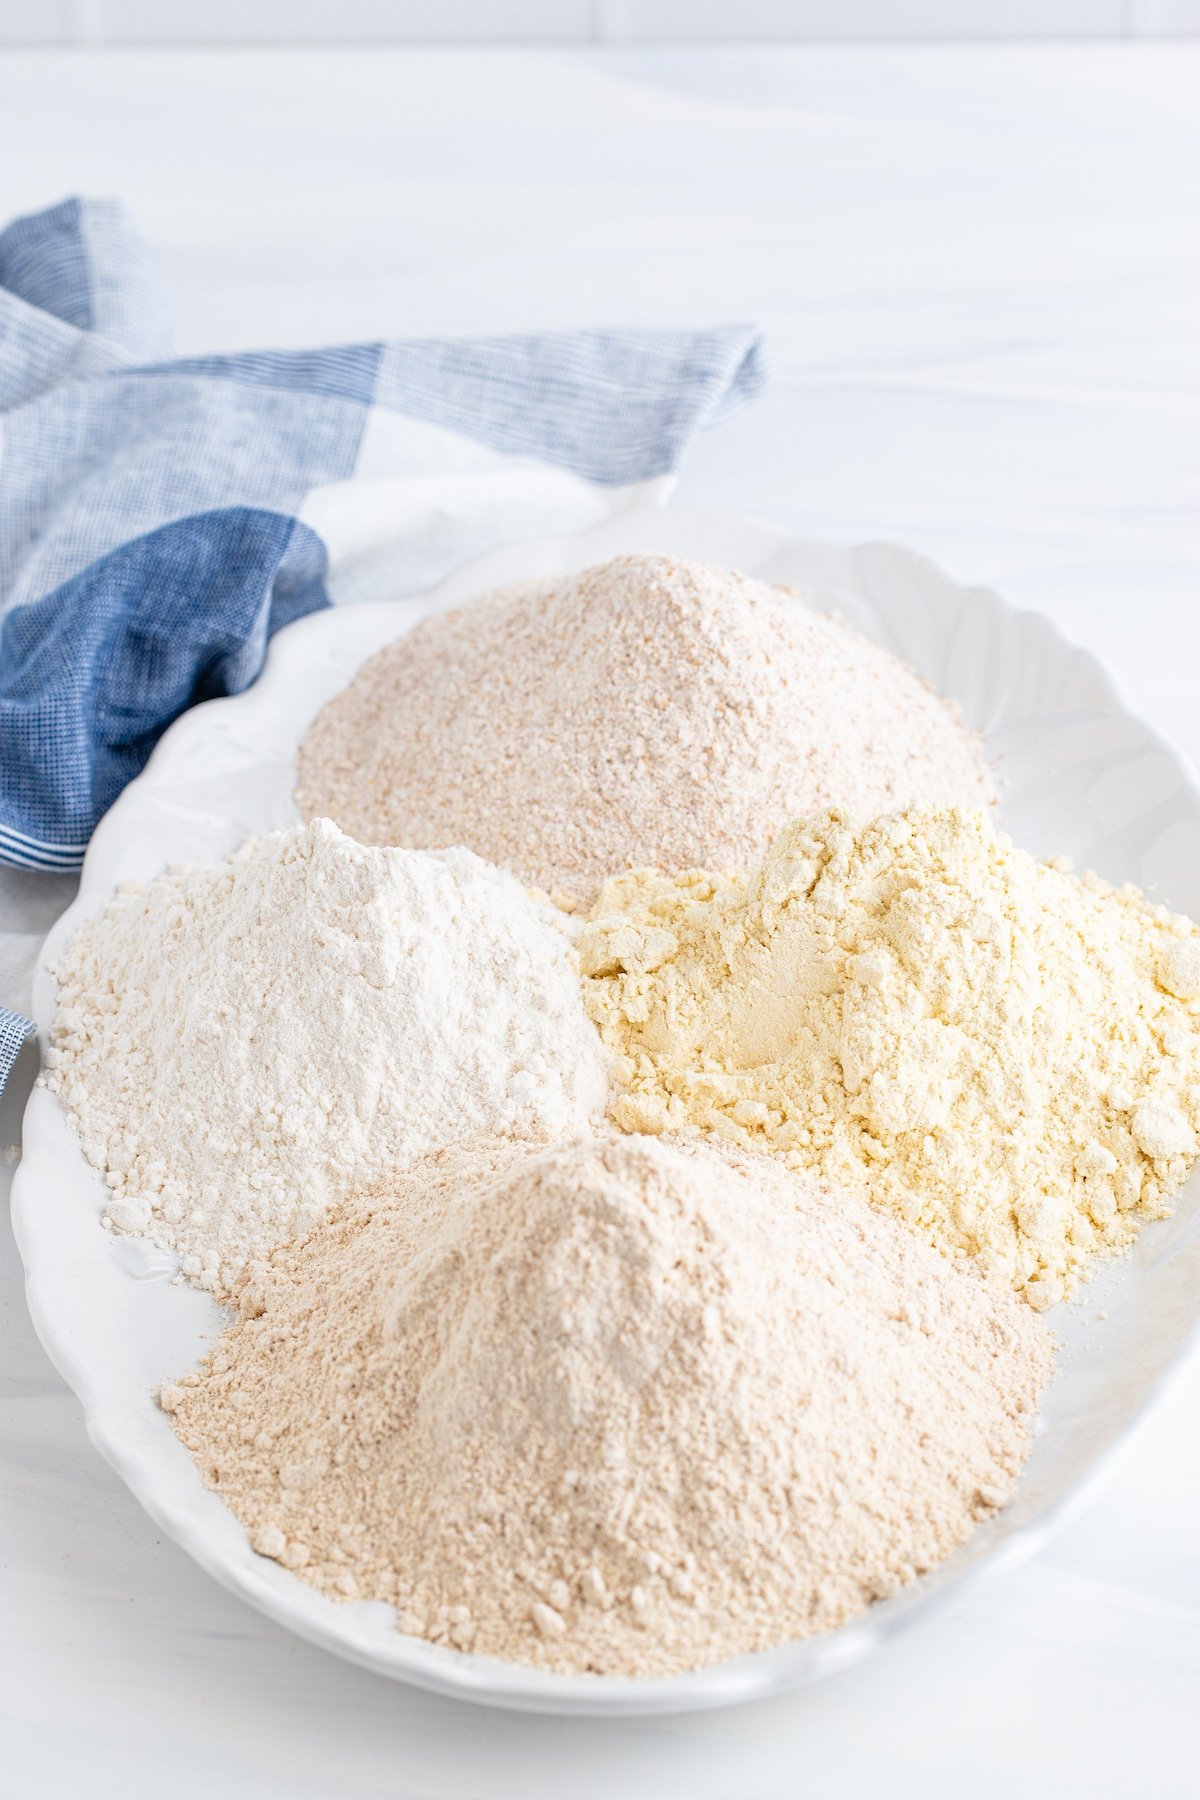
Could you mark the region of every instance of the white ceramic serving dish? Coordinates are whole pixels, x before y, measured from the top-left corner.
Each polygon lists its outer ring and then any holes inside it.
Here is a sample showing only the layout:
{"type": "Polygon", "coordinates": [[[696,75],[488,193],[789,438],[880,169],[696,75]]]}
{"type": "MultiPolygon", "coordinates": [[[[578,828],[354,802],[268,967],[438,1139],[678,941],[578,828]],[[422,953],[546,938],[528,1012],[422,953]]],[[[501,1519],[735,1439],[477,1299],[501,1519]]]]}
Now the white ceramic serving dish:
{"type": "MultiPolygon", "coordinates": [[[[47,938],[34,1000],[44,1050],[55,998],[46,967],[75,926],[124,878],[148,878],[168,862],[217,858],[249,835],[290,821],[293,752],[310,718],[370,654],[424,615],[508,581],[574,569],[624,551],[658,551],[732,566],[800,589],[909,661],[986,735],[1004,781],[1001,822],[1035,854],[1064,853],[1114,879],[1133,879],[1176,908],[1200,917],[1200,792],[1176,756],[1127,710],[1100,666],[1041,619],[985,591],[963,587],[917,556],[885,545],[846,549],[801,542],[763,524],[667,512],[630,512],[584,534],[521,545],[472,563],[423,601],[329,611],[293,625],[274,639],[263,676],[245,695],[200,706],[180,719],[100,825],[87,855],[79,898],[47,938]]],[[[1013,1503],[938,1569],[837,1632],[663,1681],[556,1677],[400,1637],[388,1607],[334,1603],[250,1550],[242,1528],[202,1481],[149,1396],[157,1383],[194,1363],[221,1324],[219,1310],[204,1294],[172,1282],[174,1259],[135,1240],[115,1239],[101,1228],[102,1180],[86,1165],[55,1098],[37,1087],[30,1101],[12,1203],[34,1320],[45,1347],[82,1402],[91,1438],[159,1525],[232,1591],[305,1638],[384,1674],[475,1701],[540,1711],[628,1714],[712,1707],[813,1681],[868,1654],[969,1581],[1032,1556],[1095,1489],[1193,1330],[1200,1302],[1200,1182],[1189,1182],[1173,1220],[1147,1228],[1131,1258],[1099,1277],[1082,1304],[1050,1315],[1066,1350],[1046,1401],[1041,1432],[1013,1503]]]]}

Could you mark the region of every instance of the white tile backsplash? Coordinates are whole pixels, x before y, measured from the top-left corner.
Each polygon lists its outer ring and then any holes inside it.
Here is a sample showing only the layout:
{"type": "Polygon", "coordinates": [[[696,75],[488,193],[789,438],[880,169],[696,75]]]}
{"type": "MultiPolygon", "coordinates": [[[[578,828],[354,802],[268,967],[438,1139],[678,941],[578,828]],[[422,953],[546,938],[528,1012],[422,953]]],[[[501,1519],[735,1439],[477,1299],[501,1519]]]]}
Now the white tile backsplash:
{"type": "Polygon", "coordinates": [[[101,43],[108,45],[206,45],[406,42],[586,42],[593,36],[594,0],[0,0],[0,42],[101,43]]]}
{"type": "Polygon", "coordinates": [[[744,39],[808,39],[822,41],[1054,38],[1100,38],[1124,36],[1130,0],[596,0],[604,37],[619,42],[744,39]]]}
{"type": "Polygon", "coordinates": [[[1130,14],[1129,27],[1133,35],[1150,37],[1161,36],[1200,36],[1200,0],[1127,0],[1130,14]]]}
{"type": "Polygon", "coordinates": [[[70,41],[69,0],[4,0],[0,7],[0,43],[12,45],[60,44],[70,41]]]}
{"type": "Polygon", "coordinates": [[[0,45],[206,45],[407,42],[621,44],[780,39],[824,41],[988,39],[1085,39],[1200,35],[1200,0],[0,0],[0,45]]]}

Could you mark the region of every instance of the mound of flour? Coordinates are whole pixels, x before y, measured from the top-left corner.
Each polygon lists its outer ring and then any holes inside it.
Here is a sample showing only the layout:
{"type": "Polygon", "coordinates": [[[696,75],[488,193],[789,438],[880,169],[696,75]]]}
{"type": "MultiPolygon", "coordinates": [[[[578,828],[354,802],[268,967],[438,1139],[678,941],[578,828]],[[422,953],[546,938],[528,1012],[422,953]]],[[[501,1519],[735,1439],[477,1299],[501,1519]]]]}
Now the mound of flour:
{"type": "Polygon", "coordinates": [[[573,955],[550,912],[533,902],[512,878],[459,849],[438,855],[363,847],[323,820],[256,840],[219,866],[166,873],[143,887],[127,887],[75,935],[57,969],[58,1005],[46,1081],[68,1108],[88,1158],[107,1175],[110,1224],[180,1252],[185,1274],[221,1294],[247,1259],[305,1228],[347,1192],[444,1144],[484,1131],[543,1137],[581,1126],[604,1105],[605,1080],[597,1038],[583,1011],[573,955]]]}
{"type": "Polygon", "coordinates": [[[1128,1250],[1144,1220],[1165,1217],[1200,1148],[1200,928],[1127,886],[1119,889],[1021,852],[979,811],[936,809],[882,817],[861,827],[834,810],[791,825],[749,877],[629,875],[610,882],[579,942],[589,1007],[615,1056],[613,1119],[633,1132],[701,1127],[764,1149],[891,1209],[943,1250],[971,1257],[1043,1308],[1072,1292],[1097,1258],[1128,1250]]]}
{"type": "Polygon", "coordinates": [[[663,1675],[836,1626],[945,1556],[1008,1496],[1028,1451],[1030,1420],[1051,1366],[1051,1337],[1032,1311],[858,1201],[829,1193],[767,1158],[703,1143],[613,1136],[537,1148],[491,1143],[441,1153],[335,1213],[245,1275],[237,1320],[202,1367],[159,1395],[209,1483],[249,1528],[252,1544],[333,1596],[394,1602],[401,1629],[449,1645],[557,1670],[663,1675]]]}
{"type": "Polygon", "coordinates": [[[995,797],[979,744],[954,711],[902,663],[837,620],[820,616],[789,593],[725,570],[641,555],[623,557],[568,578],[497,593],[450,614],[428,619],[368,661],[349,687],[320,712],[299,750],[297,798],[302,815],[327,814],[362,841],[431,848],[460,843],[548,891],[589,900],[605,878],[624,868],[748,867],[789,819],[834,804],[866,817],[911,803],[982,804],[995,797]]]}

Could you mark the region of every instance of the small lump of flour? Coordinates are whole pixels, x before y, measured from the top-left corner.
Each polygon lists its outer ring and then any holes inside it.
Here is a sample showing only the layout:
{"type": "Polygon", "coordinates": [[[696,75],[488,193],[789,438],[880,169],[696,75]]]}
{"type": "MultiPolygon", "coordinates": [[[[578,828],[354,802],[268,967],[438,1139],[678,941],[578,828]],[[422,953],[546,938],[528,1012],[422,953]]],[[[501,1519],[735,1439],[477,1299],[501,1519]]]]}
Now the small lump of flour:
{"type": "Polygon", "coordinates": [[[391,1601],[401,1630],[450,1646],[559,1671],[661,1676],[835,1627],[945,1557],[1008,1496],[1028,1452],[1031,1421],[1051,1366],[1052,1339],[1032,1311],[853,1198],[831,1194],[766,1157],[708,1143],[608,1135],[537,1147],[488,1142],[441,1152],[342,1207],[244,1273],[237,1318],[204,1365],[159,1396],[206,1479],[247,1526],[253,1546],[335,1598],[391,1601]]]}
{"type": "Polygon", "coordinates": [[[995,797],[980,742],[912,670],[844,624],[811,609],[793,594],[726,570],[654,556],[625,556],[570,577],[496,592],[454,612],[427,618],[367,662],[348,688],[321,711],[299,749],[297,799],[302,815],[327,814],[362,841],[430,848],[461,843],[546,891],[589,901],[607,876],[627,868],[744,867],[758,858],[788,819],[837,803],[863,816],[911,804],[985,804],[995,797]]]}
{"type": "Polygon", "coordinates": [[[633,1132],[698,1127],[765,1149],[890,1208],[942,1250],[971,1257],[1043,1308],[1070,1294],[1096,1258],[1127,1250],[1144,1220],[1165,1217],[1200,1147],[1200,929],[1138,893],[1037,861],[995,831],[984,812],[944,809],[885,816],[862,828],[833,811],[791,825],[748,879],[694,873],[675,879],[646,872],[616,879],[606,888],[579,942],[589,1007],[616,1057],[613,1119],[633,1132]]]}
{"type": "Polygon", "coordinates": [[[109,1224],[178,1251],[186,1276],[224,1294],[246,1260],[311,1225],[335,1200],[436,1147],[486,1131],[546,1138],[579,1127],[603,1111],[606,1081],[601,1048],[583,1010],[573,952],[552,910],[531,899],[512,878],[461,849],[439,855],[359,846],[326,819],[256,840],[219,865],[167,872],[143,886],[127,885],[72,939],[57,968],[58,1006],[45,1081],[64,1103],[90,1161],[106,1173],[109,1224]]]}

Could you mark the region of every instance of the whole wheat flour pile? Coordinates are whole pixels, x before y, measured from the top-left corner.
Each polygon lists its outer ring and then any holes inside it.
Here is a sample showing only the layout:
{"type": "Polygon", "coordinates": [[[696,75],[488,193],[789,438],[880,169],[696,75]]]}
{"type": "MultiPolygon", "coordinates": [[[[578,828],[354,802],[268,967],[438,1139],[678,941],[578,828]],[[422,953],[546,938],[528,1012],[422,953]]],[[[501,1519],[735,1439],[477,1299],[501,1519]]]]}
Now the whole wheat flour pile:
{"type": "Polygon", "coordinates": [[[513,879],[462,850],[440,856],[359,846],[325,820],[251,842],[221,865],[163,874],[143,888],[126,887],[75,936],[56,971],[60,995],[46,1084],[63,1098],[90,1160],[107,1173],[110,1224],[179,1251],[185,1274],[220,1294],[247,1258],[307,1227],[333,1200],[437,1146],[485,1131],[549,1135],[582,1126],[605,1105],[602,1053],[583,1010],[572,952],[549,909],[535,904],[513,879]]]}
{"type": "Polygon", "coordinates": [[[248,1526],[253,1545],[336,1597],[393,1600],[402,1631],[555,1670],[661,1675],[835,1626],[946,1555],[1008,1496],[1028,1450],[1030,1420],[1051,1365],[1051,1338],[1033,1312],[852,1199],[835,1199],[766,1158],[704,1145],[612,1136],[539,1150],[495,1143],[444,1153],[334,1214],[245,1276],[238,1318],[205,1366],[159,1396],[208,1481],[248,1526]]]}
{"type": "Polygon", "coordinates": [[[316,719],[300,748],[297,797],[302,815],[327,814],[361,841],[431,848],[460,843],[547,891],[590,901],[603,879],[623,868],[748,867],[789,818],[836,803],[864,816],[911,803],[985,804],[993,795],[979,742],[912,671],[838,621],[819,616],[788,593],[724,570],[645,556],[625,557],[558,581],[498,592],[450,614],[428,619],[374,657],[316,719]]]}
{"type": "Polygon", "coordinates": [[[589,1008],[616,1056],[614,1120],[634,1132],[696,1125],[775,1152],[893,1210],[941,1249],[971,1256],[1042,1308],[1069,1294],[1094,1258],[1128,1248],[1142,1220],[1164,1217],[1195,1156],[1200,1115],[1200,931],[1128,887],[1117,889],[1017,851],[982,812],[947,809],[884,817],[858,830],[835,810],[790,826],[749,879],[635,874],[609,884],[579,942],[589,1008]]]}

